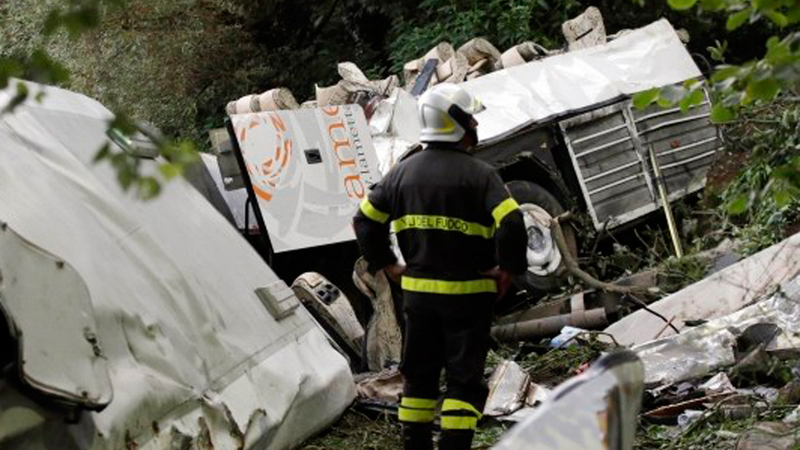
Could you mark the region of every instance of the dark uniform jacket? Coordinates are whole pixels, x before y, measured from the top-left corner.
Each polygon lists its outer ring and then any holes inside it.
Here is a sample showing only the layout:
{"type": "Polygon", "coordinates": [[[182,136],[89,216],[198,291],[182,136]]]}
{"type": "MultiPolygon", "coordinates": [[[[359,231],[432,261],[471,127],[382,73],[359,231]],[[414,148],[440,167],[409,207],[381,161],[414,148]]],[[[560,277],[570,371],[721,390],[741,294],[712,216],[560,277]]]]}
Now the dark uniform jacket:
{"type": "Polygon", "coordinates": [[[493,167],[458,149],[437,146],[430,147],[400,162],[371,190],[354,219],[356,235],[363,255],[374,271],[397,261],[391,249],[389,235],[390,228],[395,231],[407,268],[402,283],[403,290],[444,294],[466,294],[493,291],[494,282],[479,274],[499,264],[502,269],[518,275],[527,269],[526,253],[527,237],[522,216],[517,204],[510,196],[501,179],[493,167]]]}

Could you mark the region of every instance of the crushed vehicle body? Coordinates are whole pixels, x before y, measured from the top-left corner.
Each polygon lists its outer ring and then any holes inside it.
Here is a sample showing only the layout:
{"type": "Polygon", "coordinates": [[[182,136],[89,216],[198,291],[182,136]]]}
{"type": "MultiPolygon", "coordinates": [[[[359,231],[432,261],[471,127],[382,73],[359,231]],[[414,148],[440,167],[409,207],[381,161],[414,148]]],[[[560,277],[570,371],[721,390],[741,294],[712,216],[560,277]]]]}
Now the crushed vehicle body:
{"type": "MultiPolygon", "coordinates": [[[[277,277],[252,248],[187,180],[170,181],[155,200],[142,201],[122,189],[110,164],[94,164],[95,155],[105,145],[116,146],[106,133],[113,114],[95,100],[65,90],[28,83],[30,93],[44,93],[40,102],[30,100],[0,118],[0,336],[0,449],[66,448],[71,449],[251,448],[290,449],[333,422],[355,398],[354,384],[347,362],[329,343],[325,333],[300,304],[290,288],[277,277]]],[[[138,161],[144,174],[157,170],[158,161],[144,157],[138,161]]],[[[0,92],[0,107],[6,106],[15,94],[9,89],[0,92]]]]}
{"type": "MultiPolygon", "coordinates": [[[[475,156],[495,166],[524,213],[529,236],[528,271],[518,282],[528,293],[552,290],[563,282],[564,261],[551,236],[549,220],[567,210],[585,211],[598,231],[629,225],[669,203],[704,188],[707,172],[722,144],[717,129],[710,120],[710,104],[706,92],[701,103],[685,111],[678,107],[662,109],[656,105],[640,110],[633,107],[631,97],[636,93],[702,79],[702,73],[668,20],[660,20],[642,28],[628,31],[607,42],[605,37],[569,52],[546,52],[540,57],[486,73],[459,83],[487,107],[477,114],[479,141],[475,156]]],[[[327,108],[351,109],[345,104],[327,105],[320,97],[311,106],[293,110],[263,111],[263,107],[277,106],[276,102],[261,102],[259,112],[230,110],[234,126],[221,141],[217,164],[208,156],[207,166],[216,172],[218,190],[257,186],[265,176],[254,169],[252,139],[242,133],[254,117],[278,117],[305,137],[323,135],[307,140],[307,147],[294,140],[295,164],[338,166],[339,191],[354,190],[352,159],[364,173],[362,179],[376,180],[405,155],[419,148],[419,127],[414,95],[424,87],[424,63],[438,61],[441,68],[452,47],[443,43],[412,64],[418,70],[405,87],[363,96],[353,85],[354,64],[340,63],[341,87],[352,94],[344,101],[363,105],[366,124],[356,112],[345,123],[347,131],[362,144],[359,155],[343,159],[335,152],[325,152],[325,147],[347,149],[351,146],[325,142],[326,124],[318,125],[327,108]],[[244,181],[233,186],[225,182],[236,177],[236,165],[231,163],[236,145],[242,149],[244,181]]],[[[298,247],[324,249],[327,242],[353,243],[349,230],[337,225],[328,227],[327,241],[296,238],[297,244],[283,245],[289,229],[309,226],[319,219],[288,220],[298,215],[290,211],[284,224],[268,223],[262,233],[278,240],[273,253],[303,257],[302,253],[285,251],[298,247]]],[[[263,196],[241,190],[225,193],[232,210],[246,211],[246,204],[257,205],[268,215],[283,214],[281,206],[265,204],[263,196]]],[[[356,211],[358,201],[333,205],[308,205],[315,212],[334,220],[356,211]]],[[[284,176],[272,179],[278,189],[298,190],[297,183],[284,176]]],[[[569,226],[564,233],[571,253],[578,253],[574,232],[569,226]]],[[[450,61],[474,55],[474,44],[458,50],[450,61]]],[[[270,139],[286,138],[288,132],[273,123],[270,139]]],[[[359,73],[357,86],[370,87],[359,73]]],[[[336,283],[343,278],[324,274],[336,283]]],[[[484,50],[495,48],[483,41],[484,50]]],[[[275,175],[270,165],[267,176],[275,175]]],[[[487,50],[490,59],[497,55],[487,50]]]]}

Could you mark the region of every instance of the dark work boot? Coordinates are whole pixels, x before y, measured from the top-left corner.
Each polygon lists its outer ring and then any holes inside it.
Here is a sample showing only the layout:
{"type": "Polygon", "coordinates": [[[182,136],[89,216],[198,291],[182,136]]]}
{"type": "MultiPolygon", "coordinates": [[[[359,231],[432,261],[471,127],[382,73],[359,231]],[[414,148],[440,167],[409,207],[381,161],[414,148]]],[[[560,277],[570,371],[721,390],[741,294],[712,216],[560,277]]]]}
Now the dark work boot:
{"type": "Polygon", "coordinates": [[[404,450],[433,450],[432,431],[432,423],[403,423],[403,440],[404,450]]]}
{"type": "Polygon", "coordinates": [[[470,430],[443,430],[440,436],[439,443],[439,450],[469,450],[471,447],[474,431],[470,430]]]}

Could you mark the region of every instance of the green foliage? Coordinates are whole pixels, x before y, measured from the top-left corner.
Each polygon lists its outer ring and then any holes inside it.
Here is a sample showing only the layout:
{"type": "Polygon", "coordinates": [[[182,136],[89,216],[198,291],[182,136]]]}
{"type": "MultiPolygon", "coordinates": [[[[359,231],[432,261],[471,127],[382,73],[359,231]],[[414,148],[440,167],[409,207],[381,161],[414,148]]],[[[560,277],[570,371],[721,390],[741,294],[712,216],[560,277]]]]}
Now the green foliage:
{"type": "MultiPolygon", "coordinates": [[[[118,11],[128,3],[124,0],[69,0],[62,2],[47,2],[33,6],[19,3],[0,11],[0,24],[8,25],[12,30],[16,26],[29,33],[33,30],[40,31],[33,40],[22,32],[14,37],[26,36],[29,40],[22,43],[12,41],[10,47],[12,52],[0,55],[0,88],[8,87],[11,78],[23,78],[45,84],[73,87],[71,71],[77,72],[74,82],[79,85],[87,68],[76,65],[70,56],[88,50],[85,46],[94,44],[86,36],[97,32],[102,18],[118,11]],[[42,15],[43,10],[47,12],[43,21],[21,22],[15,12],[42,15]],[[52,51],[59,55],[58,59],[51,56],[52,51]],[[65,33],[69,41],[64,40],[65,33]]],[[[109,143],[99,149],[94,159],[95,163],[106,161],[114,167],[121,187],[127,191],[132,189],[140,199],[152,199],[160,193],[163,183],[183,173],[184,169],[197,160],[196,146],[192,141],[154,138],[162,159],[154,173],[144,173],[141,158],[109,143]]],[[[115,119],[109,123],[109,130],[124,140],[140,130],[119,105],[116,105],[115,119]]],[[[1,113],[9,113],[29,99],[28,85],[18,81],[15,95],[1,113]]],[[[44,93],[40,92],[34,98],[40,102],[44,93]]]]}
{"type": "Polygon", "coordinates": [[[719,195],[720,213],[724,219],[722,228],[744,242],[746,253],[752,253],[782,240],[800,224],[800,151],[800,105],[793,101],[781,101],[761,106],[744,107],[737,120],[725,126],[726,140],[735,147],[733,151],[748,152],[749,158],[745,167],[719,195]]]}
{"type": "Polygon", "coordinates": [[[581,12],[586,7],[576,0],[490,0],[486,1],[470,0],[425,0],[419,4],[419,11],[396,20],[392,29],[391,59],[393,72],[400,72],[404,63],[419,57],[441,41],[446,41],[457,47],[476,37],[484,37],[502,50],[525,41],[531,40],[550,48],[561,47],[560,26],[562,22],[581,12]]]}

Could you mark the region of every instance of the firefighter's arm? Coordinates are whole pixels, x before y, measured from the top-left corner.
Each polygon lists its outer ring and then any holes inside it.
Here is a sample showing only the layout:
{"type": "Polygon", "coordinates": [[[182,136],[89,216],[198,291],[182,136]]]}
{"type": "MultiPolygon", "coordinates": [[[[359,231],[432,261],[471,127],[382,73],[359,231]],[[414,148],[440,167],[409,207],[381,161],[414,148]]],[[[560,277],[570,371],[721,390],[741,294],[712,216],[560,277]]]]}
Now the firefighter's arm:
{"type": "Polygon", "coordinates": [[[378,183],[361,203],[358,211],[353,219],[353,223],[357,240],[362,254],[369,265],[369,270],[373,273],[378,270],[392,266],[397,263],[397,258],[392,250],[389,234],[391,202],[387,191],[382,183],[378,183]]]}
{"type": "Polygon", "coordinates": [[[495,236],[498,256],[499,268],[504,271],[514,275],[519,275],[527,271],[527,259],[526,255],[527,243],[527,235],[522,214],[517,203],[510,195],[498,174],[494,173],[489,181],[487,191],[487,208],[494,220],[496,232],[495,236]]]}

